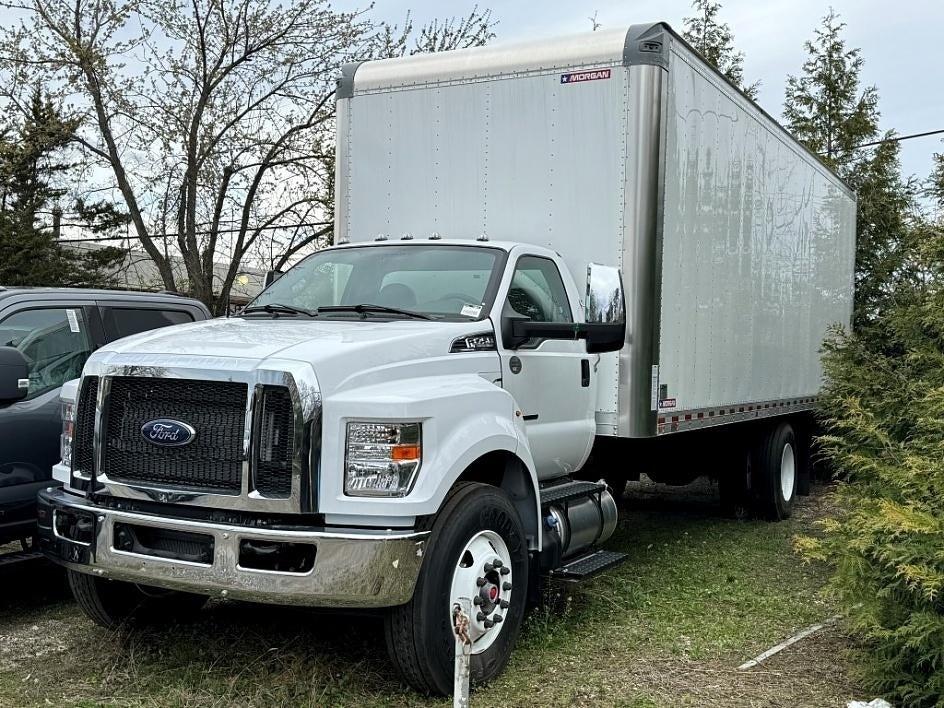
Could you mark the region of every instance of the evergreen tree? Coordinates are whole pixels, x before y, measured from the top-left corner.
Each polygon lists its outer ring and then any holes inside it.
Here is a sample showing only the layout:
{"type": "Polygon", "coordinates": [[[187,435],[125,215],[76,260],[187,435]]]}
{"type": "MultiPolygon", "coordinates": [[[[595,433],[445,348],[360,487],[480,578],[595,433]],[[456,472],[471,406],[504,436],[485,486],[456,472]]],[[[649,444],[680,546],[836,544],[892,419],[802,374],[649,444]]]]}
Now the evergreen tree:
{"type": "Polygon", "coordinates": [[[915,265],[911,262],[916,190],[915,184],[901,180],[898,144],[888,142],[867,150],[858,148],[864,143],[875,141],[878,136],[878,93],[874,87],[860,88],[860,74],[863,62],[859,49],[847,47],[842,35],[845,25],[831,9],[815,32],[815,38],[805,43],[808,56],[800,76],[788,76],[784,109],[788,129],[812,151],[816,153],[857,191],[856,295],[853,327],[859,330],[877,321],[898,285],[915,277],[915,265]]]}
{"type": "MultiPolygon", "coordinates": [[[[827,383],[820,402],[821,416],[830,433],[819,440],[839,476],[845,480],[834,497],[837,513],[826,525],[824,538],[798,538],[797,545],[810,557],[830,561],[834,569],[829,585],[854,631],[868,650],[869,684],[901,706],[944,705],[944,470],[941,441],[944,437],[944,218],[944,199],[938,198],[936,220],[916,220],[912,257],[922,277],[896,283],[894,296],[866,331],[839,334],[827,344],[824,360],[827,383]]],[[[940,161],[932,182],[944,176],[940,161]]]]}
{"type": "Polygon", "coordinates": [[[733,47],[734,37],[728,23],[719,23],[717,18],[722,3],[712,0],[693,0],[692,7],[698,14],[684,19],[683,37],[709,62],[752,99],[756,99],[759,81],[747,86],[743,85],[743,53],[735,51],[733,47]]]}
{"type": "Polygon", "coordinates": [[[788,76],[784,109],[784,117],[791,132],[812,151],[820,155],[845,178],[855,166],[856,147],[875,138],[878,133],[878,96],[875,87],[866,87],[860,91],[860,73],[863,62],[859,48],[847,49],[842,34],[845,25],[831,8],[822,21],[821,27],[815,30],[815,39],[804,44],[808,56],[800,76],[788,76]]]}
{"type": "MultiPolygon", "coordinates": [[[[75,120],[63,117],[51,102],[37,90],[31,96],[25,117],[18,125],[6,125],[0,132],[0,285],[44,285],[89,286],[103,284],[104,271],[122,260],[125,251],[115,248],[104,248],[86,253],[78,253],[65,248],[56,239],[51,229],[43,226],[42,213],[50,213],[66,191],[54,186],[56,176],[69,170],[73,166],[57,158],[71,140],[77,125],[75,120]]],[[[126,219],[105,203],[87,204],[80,202],[75,205],[80,219],[94,233],[109,232],[126,219]]]]}

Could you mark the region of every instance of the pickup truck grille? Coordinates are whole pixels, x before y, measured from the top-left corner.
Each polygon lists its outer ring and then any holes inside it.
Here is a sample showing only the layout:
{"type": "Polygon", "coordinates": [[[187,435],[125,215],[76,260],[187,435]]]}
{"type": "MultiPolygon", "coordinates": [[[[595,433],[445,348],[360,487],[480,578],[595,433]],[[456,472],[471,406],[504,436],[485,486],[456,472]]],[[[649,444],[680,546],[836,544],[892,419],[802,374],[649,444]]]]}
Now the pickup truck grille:
{"type": "Polygon", "coordinates": [[[245,383],[167,378],[112,377],[103,422],[105,426],[103,470],[109,479],[121,482],[159,487],[176,487],[220,493],[240,494],[244,456],[245,422],[248,387],[245,383]],[[145,439],[141,432],[145,423],[160,418],[167,418],[187,423],[197,431],[192,443],[177,447],[159,446],[145,439]]]}

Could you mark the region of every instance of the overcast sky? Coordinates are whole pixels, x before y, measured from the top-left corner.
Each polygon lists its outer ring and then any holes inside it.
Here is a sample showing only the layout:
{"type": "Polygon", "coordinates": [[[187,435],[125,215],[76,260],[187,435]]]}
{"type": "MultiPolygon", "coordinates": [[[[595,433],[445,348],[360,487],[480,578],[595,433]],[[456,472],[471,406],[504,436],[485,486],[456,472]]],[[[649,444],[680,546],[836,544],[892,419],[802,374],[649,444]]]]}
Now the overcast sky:
{"type": "MultiPolygon", "coordinates": [[[[848,47],[861,47],[864,63],[862,81],[876,86],[879,92],[882,130],[893,129],[902,135],[944,128],[944,0],[835,0],[831,3],[847,24],[845,35],[848,47]]],[[[775,117],[781,116],[786,75],[799,73],[805,57],[803,46],[831,4],[823,0],[726,0],[720,18],[732,27],[737,48],[745,53],[745,82],[762,81],[758,102],[775,117]]],[[[606,29],[663,19],[679,32],[691,6],[687,0],[591,0],[582,3],[571,0],[481,0],[479,7],[490,7],[500,23],[496,29],[499,41],[547,37],[591,30],[590,16],[597,12],[597,19],[606,29]]],[[[418,25],[433,17],[467,12],[474,3],[437,0],[376,0],[375,15],[391,22],[400,22],[408,9],[412,9],[418,25]]],[[[902,142],[903,174],[926,178],[931,168],[931,153],[944,151],[944,145],[937,136],[902,142]]],[[[364,5],[344,0],[335,4],[344,8],[364,5]]]]}

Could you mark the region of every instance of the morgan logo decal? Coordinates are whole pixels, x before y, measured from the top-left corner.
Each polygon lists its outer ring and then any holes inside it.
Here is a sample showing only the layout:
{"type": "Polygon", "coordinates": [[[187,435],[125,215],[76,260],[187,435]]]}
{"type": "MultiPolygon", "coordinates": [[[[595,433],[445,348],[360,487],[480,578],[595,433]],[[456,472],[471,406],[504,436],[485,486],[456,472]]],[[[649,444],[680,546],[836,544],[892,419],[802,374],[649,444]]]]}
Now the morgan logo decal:
{"type": "Polygon", "coordinates": [[[156,419],[147,422],[142,426],[141,431],[143,437],[152,444],[164,447],[183,446],[192,442],[196,436],[196,430],[191,426],[181,421],[170,419],[156,419]]]}
{"type": "Polygon", "coordinates": [[[612,70],[608,68],[604,69],[599,69],[577,72],[573,72],[561,75],[560,80],[560,84],[566,84],[605,79],[610,79],[612,70]]]}

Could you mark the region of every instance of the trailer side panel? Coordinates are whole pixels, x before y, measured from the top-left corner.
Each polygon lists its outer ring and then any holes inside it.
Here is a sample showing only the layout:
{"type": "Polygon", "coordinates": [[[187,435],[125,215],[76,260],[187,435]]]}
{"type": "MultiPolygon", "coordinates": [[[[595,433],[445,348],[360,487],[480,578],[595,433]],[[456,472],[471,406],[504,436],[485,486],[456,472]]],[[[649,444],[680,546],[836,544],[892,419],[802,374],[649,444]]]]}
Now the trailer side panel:
{"type": "Polygon", "coordinates": [[[810,407],[821,385],[820,346],[830,324],[848,325],[851,317],[856,202],[848,188],[752,104],[707,67],[685,46],[674,40],[669,54],[662,245],[662,279],[658,355],[658,432],[670,432],[810,407]]]}

